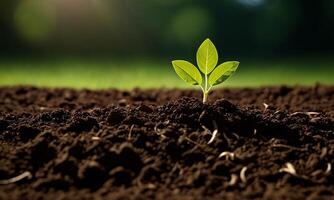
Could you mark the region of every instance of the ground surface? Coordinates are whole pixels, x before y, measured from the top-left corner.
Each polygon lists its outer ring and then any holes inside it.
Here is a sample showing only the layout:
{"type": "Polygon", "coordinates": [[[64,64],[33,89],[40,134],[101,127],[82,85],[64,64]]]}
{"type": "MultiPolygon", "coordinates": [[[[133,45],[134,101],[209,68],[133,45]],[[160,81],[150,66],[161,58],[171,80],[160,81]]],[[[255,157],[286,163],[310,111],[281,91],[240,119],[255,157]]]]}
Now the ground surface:
{"type": "MultiPolygon", "coordinates": [[[[26,84],[38,86],[87,88],[96,89],[113,87],[114,88],[128,89],[136,87],[145,88],[170,87],[191,87],[184,83],[175,73],[170,62],[173,58],[157,60],[145,59],[89,59],[75,58],[71,59],[67,58],[31,59],[22,59],[18,58],[10,59],[0,59],[0,85],[9,85],[26,84]]],[[[224,87],[228,86],[239,87],[251,87],[265,85],[295,84],[312,85],[318,81],[322,83],[334,85],[334,81],[333,77],[334,71],[334,61],[331,54],[330,57],[317,57],[290,59],[262,60],[249,60],[243,59],[239,60],[241,63],[237,72],[222,85],[224,87]]],[[[235,58],[226,58],[223,60],[232,60],[235,58]]]]}
{"type": "Polygon", "coordinates": [[[317,85],[312,87],[283,87],[252,89],[234,89],[216,90],[210,96],[210,102],[204,106],[200,101],[201,95],[198,91],[184,90],[133,90],[128,92],[112,90],[99,91],[60,89],[43,89],[27,87],[0,88],[0,199],[147,199],[334,199],[334,193],[334,87],[317,85]]]}

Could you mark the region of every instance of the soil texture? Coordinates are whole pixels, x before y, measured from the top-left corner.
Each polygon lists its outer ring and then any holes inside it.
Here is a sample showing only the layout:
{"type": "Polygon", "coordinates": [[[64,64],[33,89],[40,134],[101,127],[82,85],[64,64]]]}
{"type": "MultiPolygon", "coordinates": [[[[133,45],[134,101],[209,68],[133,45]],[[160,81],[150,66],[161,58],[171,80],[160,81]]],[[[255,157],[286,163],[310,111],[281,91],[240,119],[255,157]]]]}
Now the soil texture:
{"type": "Polygon", "coordinates": [[[201,91],[189,90],[156,89],[148,90],[134,89],[130,91],[112,90],[90,90],[52,89],[23,86],[11,87],[0,87],[0,200],[45,199],[69,200],[84,199],[260,199],[334,199],[334,86],[315,85],[311,87],[273,87],[229,89],[218,89],[210,92],[208,104],[201,103],[201,91]]]}

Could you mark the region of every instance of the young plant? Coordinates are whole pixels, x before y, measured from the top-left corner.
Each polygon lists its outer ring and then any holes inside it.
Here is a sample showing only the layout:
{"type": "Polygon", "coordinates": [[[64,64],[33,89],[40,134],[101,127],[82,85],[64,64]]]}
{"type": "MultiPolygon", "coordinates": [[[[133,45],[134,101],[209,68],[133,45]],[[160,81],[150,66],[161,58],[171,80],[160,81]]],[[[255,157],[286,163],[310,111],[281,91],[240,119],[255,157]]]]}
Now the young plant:
{"type": "Polygon", "coordinates": [[[218,54],[216,48],[210,39],[206,39],[200,46],[197,51],[196,57],[198,68],[191,63],[187,61],[183,60],[175,60],[171,62],[177,75],[187,83],[194,85],[199,85],[202,90],[203,94],[203,104],[207,101],[209,92],[212,87],[219,84],[223,82],[227,79],[235,72],[238,67],[239,63],[238,61],[228,61],[221,64],[217,66],[218,60],[218,54]]]}

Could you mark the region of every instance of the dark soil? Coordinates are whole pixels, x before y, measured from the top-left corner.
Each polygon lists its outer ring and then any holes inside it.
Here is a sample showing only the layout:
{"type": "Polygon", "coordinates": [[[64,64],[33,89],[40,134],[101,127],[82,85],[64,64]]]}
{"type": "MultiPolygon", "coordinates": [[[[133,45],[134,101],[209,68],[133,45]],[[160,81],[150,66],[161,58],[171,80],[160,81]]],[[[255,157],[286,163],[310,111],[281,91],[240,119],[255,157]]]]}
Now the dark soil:
{"type": "Polygon", "coordinates": [[[312,87],[270,87],[255,89],[227,89],[214,91],[209,95],[210,102],[202,105],[200,91],[184,90],[143,90],[135,89],[131,91],[105,90],[100,91],[61,89],[48,89],[29,87],[0,87],[0,199],[124,199],[295,199],[334,199],[334,87],[317,85],[312,87]]]}

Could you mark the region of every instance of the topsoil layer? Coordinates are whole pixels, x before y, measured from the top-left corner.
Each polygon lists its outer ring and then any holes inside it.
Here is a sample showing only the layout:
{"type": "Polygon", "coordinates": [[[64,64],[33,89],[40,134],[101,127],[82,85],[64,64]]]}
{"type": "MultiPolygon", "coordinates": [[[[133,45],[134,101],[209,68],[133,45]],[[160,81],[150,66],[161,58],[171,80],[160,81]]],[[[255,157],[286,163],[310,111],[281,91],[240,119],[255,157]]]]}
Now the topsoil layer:
{"type": "Polygon", "coordinates": [[[210,102],[202,105],[200,92],[191,90],[136,90],[128,91],[108,90],[100,91],[61,89],[48,89],[29,87],[0,87],[0,199],[70,199],[246,199],[334,199],[334,87],[318,85],[313,87],[271,87],[255,89],[227,89],[214,91],[209,95],[210,102]]]}

